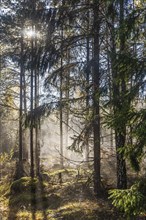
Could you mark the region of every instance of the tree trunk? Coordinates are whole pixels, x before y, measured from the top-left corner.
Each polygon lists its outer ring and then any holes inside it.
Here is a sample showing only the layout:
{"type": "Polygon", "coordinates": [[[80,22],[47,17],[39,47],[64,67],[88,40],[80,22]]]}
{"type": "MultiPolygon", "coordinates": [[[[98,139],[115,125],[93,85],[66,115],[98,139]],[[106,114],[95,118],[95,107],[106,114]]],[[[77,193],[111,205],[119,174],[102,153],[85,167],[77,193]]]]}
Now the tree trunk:
{"type": "Polygon", "coordinates": [[[94,24],[93,29],[94,27],[94,39],[93,58],[94,62],[93,71],[93,108],[94,120],[93,125],[94,145],[94,192],[97,197],[100,193],[101,189],[101,185],[100,166],[100,117],[99,98],[99,93],[100,79],[99,60],[100,47],[99,44],[99,32],[100,28],[99,23],[99,2],[98,0],[94,0],[94,24]]]}
{"type": "MultiPolygon", "coordinates": [[[[23,130],[23,159],[27,160],[28,162],[28,142],[27,144],[28,136],[27,138],[28,129],[24,127],[23,130]]],[[[23,105],[24,109],[24,114],[26,117],[27,113],[27,96],[26,92],[27,88],[25,76],[25,69],[23,72],[23,101],[24,107],[23,105]]]]}
{"type": "MultiPolygon", "coordinates": [[[[63,150],[63,108],[62,101],[63,93],[62,89],[63,85],[63,59],[62,44],[61,47],[61,60],[60,67],[61,65],[60,78],[60,165],[62,169],[64,165],[63,150]]],[[[63,40],[63,26],[61,29],[61,37],[63,40]]]]}
{"type": "Polygon", "coordinates": [[[123,189],[127,188],[127,180],[126,169],[126,165],[123,153],[119,152],[119,149],[125,146],[125,134],[121,134],[121,132],[116,132],[116,136],[115,134],[116,139],[116,143],[117,157],[117,188],[119,189],[123,189]]]}
{"type": "MultiPolygon", "coordinates": [[[[35,161],[36,175],[39,176],[40,172],[40,119],[37,118],[35,124],[35,161]]],[[[36,64],[35,65],[35,74],[34,78],[35,90],[35,98],[34,96],[35,104],[35,108],[36,110],[39,106],[39,74],[36,64]]],[[[35,36],[35,51],[37,51],[37,36],[35,36]]],[[[35,25],[35,32],[37,31],[35,25]]],[[[34,55],[37,57],[37,54],[34,55]]]]}
{"type": "MultiPolygon", "coordinates": [[[[68,135],[69,131],[68,133],[69,119],[69,94],[70,96],[69,92],[69,88],[70,80],[69,81],[70,75],[70,70],[67,70],[66,75],[65,85],[66,89],[65,92],[66,106],[65,117],[65,149],[67,149],[68,145],[68,135]]],[[[70,62],[70,48],[67,48],[67,58],[66,56],[67,60],[68,65],[70,62]]],[[[66,158],[68,158],[67,151],[66,152],[66,158]]]]}
{"type": "MultiPolygon", "coordinates": [[[[123,153],[120,153],[118,150],[117,153],[117,166],[119,170],[118,169],[117,176],[117,187],[121,189],[123,189],[127,188],[127,177],[126,166],[126,162],[123,153]]],[[[123,53],[125,48],[125,34],[123,29],[124,11],[124,0],[120,0],[120,36],[120,52],[123,53]]],[[[126,125],[125,123],[122,127],[122,131],[120,132],[119,133],[117,137],[116,136],[117,151],[119,148],[123,148],[125,147],[126,135],[126,125]]],[[[122,77],[121,90],[121,105],[123,109],[125,107],[124,104],[123,96],[125,95],[126,89],[125,77],[121,76],[122,77]]]]}
{"type": "Polygon", "coordinates": [[[24,48],[23,39],[23,33],[22,31],[21,38],[21,49],[20,66],[21,64],[20,69],[20,102],[19,119],[19,164],[18,177],[21,177],[23,174],[23,132],[22,125],[23,127],[22,117],[23,113],[22,110],[23,112],[22,106],[23,108],[23,81],[24,67],[23,52],[24,48]]]}
{"type": "MultiPolygon", "coordinates": [[[[111,64],[113,81],[113,105],[114,116],[120,115],[122,110],[125,106],[124,107],[123,96],[125,93],[125,82],[123,74],[118,74],[116,67],[115,69],[116,55],[115,35],[114,26],[114,17],[112,14],[112,24],[113,24],[111,33],[112,45],[111,51],[112,50],[111,64]]],[[[127,183],[126,164],[125,159],[123,153],[119,152],[119,148],[120,149],[125,147],[126,135],[126,124],[118,124],[115,128],[115,143],[116,147],[117,165],[117,188],[119,189],[123,189],[127,188],[127,183]]],[[[124,14],[124,0],[120,0],[120,26],[119,24],[121,30],[123,24],[124,14]]],[[[120,37],[120,53],[122,53],[124,49],[125,45],[125,39],[122,31],[120,30],[119,39],[120,37]]]]}
{"type": "MultiPolygon", "coordinates": [[[[30,170],[30,174],[33,179],[34,175],[34,137],[33,122],[33,110],[34,104],[33,106],[34,100],[33,101],[34,97],[34,87],[33,89],[34,83],[34,62],[33,64],[34,60],[33,58],[34,54],[34,40],[32,37],[31,42],[31,83],[30,81],[31,85],[30,92],[31,92],[30,97],[31,95],[30,102],[31,102],[30,105],[31,105],[30,108],[31,119],[30,130],[30,161],[31,165],[30,170]]],[[[32,31],[33,29],[33,24],[32,26],[32,31]]]]}
{"type": "MultiPolygon", "coordinates": [[[[90,15],[89,10],[88,8],[87,15],[87,40],[86,38],[87,52],[86,57],[87,61],[86,76],[86,87],[87,85],[86,94],[86,113],[88,117],[89,114],[89,83],[90,71],[89,67],[90,53],[90,42],[89,31],[90,21],[89,23],[90,15]]],[[[87,166],[89,166],[89,137],[87,134],[86,145],[86,158],[85,156],[87,166]]],[[[89,7],[89,0],[87,0],[87,4],[89,7]]],[[[87,119],[87,123],[88,125],[88,121],[87,119]]]]}

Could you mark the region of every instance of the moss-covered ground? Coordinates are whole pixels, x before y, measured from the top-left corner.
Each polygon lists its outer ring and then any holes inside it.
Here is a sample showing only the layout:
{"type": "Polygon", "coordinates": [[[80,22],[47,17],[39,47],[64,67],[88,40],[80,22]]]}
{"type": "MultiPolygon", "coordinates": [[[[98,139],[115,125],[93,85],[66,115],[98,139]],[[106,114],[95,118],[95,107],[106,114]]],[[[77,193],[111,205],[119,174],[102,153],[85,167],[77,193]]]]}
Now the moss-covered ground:
{"type": "Polygon", "coordinates": [[[108,219],[114,220],[121,219],[120,214],[116,212],[108,200],[106,194],[99,198],[95,198],[93,194],[92,186],[89,180],[90,173],[84,173],[84,171],[79,173],[73,169],[64,169],[62,170],[52,170],[48,172],[45,172],[38,178],[31,179],[30,177],[23,177],[19,179],[14,181],[13,178],[12,172],[8,172],[7,174],[1,176],[0,185],[0,219],[5,220],[57,220],[95,220],[102,219],[100,220],[108,219]]]}

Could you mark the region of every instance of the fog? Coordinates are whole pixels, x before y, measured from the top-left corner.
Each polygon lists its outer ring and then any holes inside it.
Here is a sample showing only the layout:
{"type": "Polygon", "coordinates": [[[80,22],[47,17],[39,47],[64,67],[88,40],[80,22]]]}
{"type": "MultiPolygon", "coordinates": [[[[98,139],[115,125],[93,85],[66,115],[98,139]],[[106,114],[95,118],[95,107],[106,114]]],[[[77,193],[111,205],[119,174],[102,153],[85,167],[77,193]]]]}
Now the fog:
{"type": "MultiPolygon", "coordinates": [[[[60,163],[60,159],[61,155],[60,150],[60,121],[58,117],[57,113],[52,113],[49,117],[44,119],[41,125],[41,151],[40,155],[41,161],[44,164],[49,167],[57,165],[61,164],[60,163]]],[[[75,166],[81,164],[85,161],[85,152],[83,153],[78,153],[73,151],[67,148],[72,145],[73,140],[72,138],[73,136],[79,128],[76,126],[69,119],[69,126],[67,130],[66,127],[65,123],[63,123],[63,154],[64,166],[75,166]]]]}

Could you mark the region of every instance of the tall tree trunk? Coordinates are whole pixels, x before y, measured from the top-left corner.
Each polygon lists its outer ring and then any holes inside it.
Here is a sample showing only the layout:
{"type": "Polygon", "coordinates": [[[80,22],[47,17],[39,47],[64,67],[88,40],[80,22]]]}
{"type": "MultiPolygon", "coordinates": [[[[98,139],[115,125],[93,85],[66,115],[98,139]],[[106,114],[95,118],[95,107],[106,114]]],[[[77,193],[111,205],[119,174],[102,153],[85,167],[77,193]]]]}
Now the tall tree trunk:
{"type": "MultiPolygon", "coordinates": [[[[23,130],[23,158],[27,160],[28,162],[28,150],[27,131],[28,131],[27,128],[24,127],[23,130]]],[[[25,70],[23,72],[23,102],[24,114],[26,117],[27,113],[27,104],[26,89],[27,91],[26,85],[25,70]]]]}
{"type": "MultiPolygon", "coordinates": [[[[35,161],[36,175],[39,176],[40,172],[40,119],[37,118],[35,124],[35,161]]],[[[34,85],[35,93],[34,91],[35,96],[34,98],[35,104],[35,108],[36,110],[39,106],[39,73],[37,68],[37,64],[35,64],[34,82],[35,86],[34,85]]],[[[35,51],[36,51],[35,55],[37,58],[37,34],[35,37],[35,51]]],[[[35,25],[35,32],[37,31],[35,25]]]]}
{"type": "Polygon", "coordinates": [[[62,169],[63,167],[64,162],[63,157],[63,113],[62,98],[62,71],[61,69],[60,80],[60,165],[62,169]]]}
{"type": "MultiPolygon", "coordinates": [[[[89,10],[88,8],[87,15],[87,37],[86,42],[87,48],[86,61],[87,59],[86,63],[87,61],[86,76],[86,87],[87,85],[86,94],[86,113],[88,117],[89,113],[89,81],[90,71],[89,67],[90,53],[90,40],[89,33],[90,19],[90,15],[89,10]]],[[[85,157],[86,161],[88,167],[89,165],[89,139],[87,134],[86,147],[86,159],[85,157]]],[[[89,8],[89,0],[87,0],[87,4],[89,8]]],[[[87,122],[88,124],[88,119],[87,122]]]]}
{"type": "MultiPolygon", "coordinates": [[[[40,119],[36,119],[37,121],[35,123],[35,158],[36,172],[37,176],[39,175],[40,171],[40,119]]],[[[35,110],[39,105],[39,94],[38,90],[39,86],[39,76],[37,70],[35,73],[35,110]]]]}
{"type": "MultiPolygon", "coordinates": [[[[61,60],[60,67],[61,65],[60,78],[60,165],[62,169],[64,164],[63,151],[63,105],[62,101],[63,95],[63,90],[62,92],[63,88],[62,89],[63,85],[63,59],[62,44],[61,47],[61,60]]],[[[63,27],[61,27],[61,37],[63,40],[63,27]]]]}
{"type": "MultiPolygon", "coordinates": [[[[30,97],[31,95],[30,102],[31,102],[30,105],[31,105],[30,108],[31,119],[30,130],[30,161],[31,165],[30,170],[30,174],[33,179],[34,175],[34,137],[33,122],[33,115],[34,99],[34,57],[33,59],[34,53],[34,40],[35,39],[31,38],[31,83],[30,81],[31,85],[30,92],[31,92],[30,97]]],[[[34,28],[32,24],[32,30],[33,32],[33,28],[34,28]]]]}
{"type": "Polygon", "coordinates": [[[22,128],[23,124],[22,120],[23,112],[22,113],[23,109],[22,110],[23,106],[23,81],[24,67],[23,52],[24,48],[23,37],[23,31],[20,32],[22,32],[21,35],[21,49],[20,66],[21,64],[20,69],[21,67],[20,72],[20,102],[19,119],[19,168],[18,175],[19,177],[23,175],[23,160],[22,162],[23,158],[23,130],[22,128]]]}
{"type": "Polygon", "coordinates": [[[99,42],[99,33],[100,29],[99,18],[99,0],[94,0],[94,24],[93,29],[94,27],[94,40],[93,57],[94,61],[93,72],[93,102],[94,120],[93,124],[94,144],[94,189],[95,195],[99,195],[101,190],[101,185],[100,166],[100,116],[99,99],[99,95],[100,79],[99,60],[100,49],[99,42]]]}
{"type": "MultiPolygon", "coordinates": [[[[111,48],[112,52],[111,63],[113,82],[113,96],[114,104],[113,108],[115,118],[121,112],[124,107],[123,98],[123,96],[125,92],[125,82],[123,74],[118,74],[117,70],[115,67],[116,57],[116,53],[115,34],[114,25],[115,19],[113,15],[112,16],[112,23],[113,25],[111,29],[111,42],[112,46],[111,48]],[[120,76],[120,81],[119,79],[120,76]]],[[[115,129],[115,143],[116,147],[117,163],[117,188],[121,189],[125,189],[127,187],[127,183],[126,164],[125,159],[123,153],[118,150],[125,147],[126,135],[126,125],[124,124],[119,124],[115,129]]],[[[125,40],[123,36],[122,28],[124,16],[124,0],[120,0],[120,36],[119,34],[120,42],[120,53],[122,53],[124,49],[125,45],[125,40]]]]}
{"type": "MultiPolygon", "coordinates": [[[[123,189],[127,188],[127,179],[126,168],[126,164],[125,159],[123,153],[119,152],[119,148],[123,148],[125,147],[126,135],[126,124],[124,124],[120,129],[120,131],[117,130],[116,133],[116,139],[117,157],[117,187],[121,189],[123,189]],[[122,131],[121,129],[122,127],[122,131]]],[[[120,51],[121,55],[124,51],[125,47],[125,38],[124,36],[125,34],[123,30],[124,11],[124,0],[120,0],[120,36],[120,51]]],[[[126,90],[125,77],[121,76],[120,77],[122,78],[121,83],[121,88],[119,88],[121,95],[120,93],[121,99],[120,107],[124,108],[124,102],[123,97],[125,94],[126,90]]],[[[122,109],[118,109],[119,111],[122,109]]]]}
{"type": "MultiPolygon", "coordinates": [[[[69,81],[70,74],[70,70],[67,70],[66,75],[65,86],[66,88],[65,93],[66,105],[65,120],[65,149],[67,149],[68,145],[68,134],[69,118],[69,94],[70,96],[69,92],[69,88],[70,80],[69,81]]],[[[70,48],[67,48],[67,62],[69,65],[70,61],[70,48]]],[[[66,156],[68,159],[67,150],[66,152],[66,156]]]]}

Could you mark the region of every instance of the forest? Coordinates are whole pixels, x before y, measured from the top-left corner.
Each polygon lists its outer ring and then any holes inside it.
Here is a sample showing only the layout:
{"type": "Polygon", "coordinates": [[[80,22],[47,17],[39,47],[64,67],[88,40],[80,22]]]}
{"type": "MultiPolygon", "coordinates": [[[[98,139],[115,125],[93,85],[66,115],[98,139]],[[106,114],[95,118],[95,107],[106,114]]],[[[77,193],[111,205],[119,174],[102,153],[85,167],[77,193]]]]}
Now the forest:
{"type": "Polygon", "coordinates": [[[0,220],[142,220],[146,219],[146,4],[145,0],[1,0],[1,48],[0,71],[0,220]]]}

